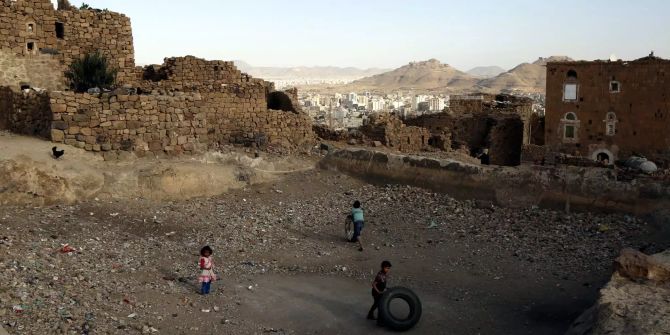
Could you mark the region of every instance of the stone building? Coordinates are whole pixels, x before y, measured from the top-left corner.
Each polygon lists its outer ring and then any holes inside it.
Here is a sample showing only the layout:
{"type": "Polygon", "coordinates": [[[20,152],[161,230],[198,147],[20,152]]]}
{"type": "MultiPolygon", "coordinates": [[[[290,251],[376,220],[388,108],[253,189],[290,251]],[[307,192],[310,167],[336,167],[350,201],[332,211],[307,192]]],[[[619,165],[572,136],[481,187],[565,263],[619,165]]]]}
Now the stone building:
{"type": "Polygon", "coordinates": [[[0,69],[0,86],[8,86],[16,89],[29,86],[55,90],[67,88],[63,73],[72,60],[79,59],[89,52],[101,51],[119,71],[118,78],[119,82],[127,82],[135,77],[134,48],[130,19],[125,15],[105,10],[88,9],[80,10],[68,5],[66,1],[61,1],[61,8],[55,9],[50,0],[0,0],[0,69]]]}
{"type": "Polygon", "coordinates": [[[545,143],[551,151],[586,157],[599,161],[607,160],[610,164],[619,159],[624,159],[634,154],[641,154],[652,160],[665,161],[670,155],[670,78],[670,61],[652,55],[632,61],[586,61],[552,62],[547,64],[547,86],[545,132],[545,143]]]}
{"type": "Polygon", "coordinates": [[[53,141],[103,153],[106,158],[115,158],[122,152],[133,152],[139,156],[196,152],[232,143],[264,147],[277,145],[289,149],[310,146],[315,137],[310,118],[301,111],[297,98],[297,90],[276,91],[272,83],[243,74],[229,61],[209,61],[191,56],[166,58],[163,65],[135,67],[131,24],[127,16],[105,10],[73,8],[66,0],[60,0],[57,11],[49,0],[0,0],[4,2],[0,12],[0,128],[23,134],[44,137],[53,141]],[[102,53],[118,71],[116,90],[99,94],[70,93],[63,74],[73,60],[95,51],[102,53]]]}
{"type": "Polygon", "coordinates": [[[532,139],[531,132],[532,103],[530,99],[506,95],[496,95],[478,94],[465,96],[455,97],[447,112],[426,115],[404,120],[407,125],[422,127],[428,129],[431,134],[429,145],[444,149],[445,144],[454,149],[465,148],[471,155],[475,155],[485,148],[490,149],[491,163],[497,165],[519,165],[521,161],[521,152],[524,145],[530,144],[532,139]]]}

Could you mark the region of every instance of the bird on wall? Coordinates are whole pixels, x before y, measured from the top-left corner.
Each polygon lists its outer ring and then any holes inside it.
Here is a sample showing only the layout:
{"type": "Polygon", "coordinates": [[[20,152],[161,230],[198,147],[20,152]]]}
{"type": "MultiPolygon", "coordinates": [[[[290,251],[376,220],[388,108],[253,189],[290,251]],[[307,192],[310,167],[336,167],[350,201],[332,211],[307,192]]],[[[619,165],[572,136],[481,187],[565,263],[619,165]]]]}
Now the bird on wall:
{"type": "Polygon", "coordinates": [[[64,155],[64,150],[58,150],[56,146],[55,145],[52,149],[52,152],[54,159],[58,159],[64,155]]]}

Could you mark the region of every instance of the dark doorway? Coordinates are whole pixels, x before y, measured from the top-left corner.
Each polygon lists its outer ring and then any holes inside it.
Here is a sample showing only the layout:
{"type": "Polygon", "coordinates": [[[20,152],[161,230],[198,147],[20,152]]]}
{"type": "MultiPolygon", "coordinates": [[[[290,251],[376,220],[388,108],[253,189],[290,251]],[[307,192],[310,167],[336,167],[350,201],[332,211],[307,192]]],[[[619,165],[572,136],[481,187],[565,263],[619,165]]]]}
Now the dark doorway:
{"type": "Polygon", "coordinates": [[[603,164],[608,165],[609,165],[610,161],[611,161],[610,156],[606,153],[599,153],[597,156],[597,161],[603,164]]]}
{"type": "Polygon", "coordinates": [[[273,110],[287,111],[292,112],[296,112],[295,108],[290,98],[287,94],[283,92],[276,91],[268,94],[267,99],[267,108],[273,110]]]}
{"type": "Polygon", "coordinates": [[[56,22],[55,25],[56,37],[59,39],[64,39],[65,32],[64,25],[64,24],[60,22],[56,22]]]}

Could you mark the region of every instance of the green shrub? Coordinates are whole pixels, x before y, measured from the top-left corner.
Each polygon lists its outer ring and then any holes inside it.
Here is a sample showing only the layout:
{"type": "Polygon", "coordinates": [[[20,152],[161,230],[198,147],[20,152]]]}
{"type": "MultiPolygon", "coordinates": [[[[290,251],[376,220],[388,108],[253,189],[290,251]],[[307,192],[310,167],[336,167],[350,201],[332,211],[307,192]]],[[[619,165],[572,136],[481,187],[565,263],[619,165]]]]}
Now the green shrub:
{"type": "Polygon", "coordinates": [[[79,92],[85,92],[91,88],[110,89],[115,83],[117,73],[117,69],[111,68],[106,57],[98,52],[86,54],[82,59],[73,61],[65,75],[69,79],[71,88],[79,92]]]}

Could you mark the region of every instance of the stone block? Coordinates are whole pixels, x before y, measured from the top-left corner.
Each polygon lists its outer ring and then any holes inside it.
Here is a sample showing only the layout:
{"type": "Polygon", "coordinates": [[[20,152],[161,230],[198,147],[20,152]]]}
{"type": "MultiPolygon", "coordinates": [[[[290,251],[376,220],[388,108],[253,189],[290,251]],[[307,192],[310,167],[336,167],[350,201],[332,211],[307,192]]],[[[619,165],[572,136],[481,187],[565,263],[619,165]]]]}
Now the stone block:
{"type": "Polygon", "coordinates": [[[54,142],[59,142],[59,143],[64,141],[65,134],[64,133],[62,130],[54,129],[52,129],[51,132],[51,140],[54,142]]]}
{"type": "Polygon", "coordinates": [[[61,130],[65,130],[69,127],[68,126],[67,122],[63,121],[56,121],[52,122],[52,128],[55,129],[61,130]]]}

